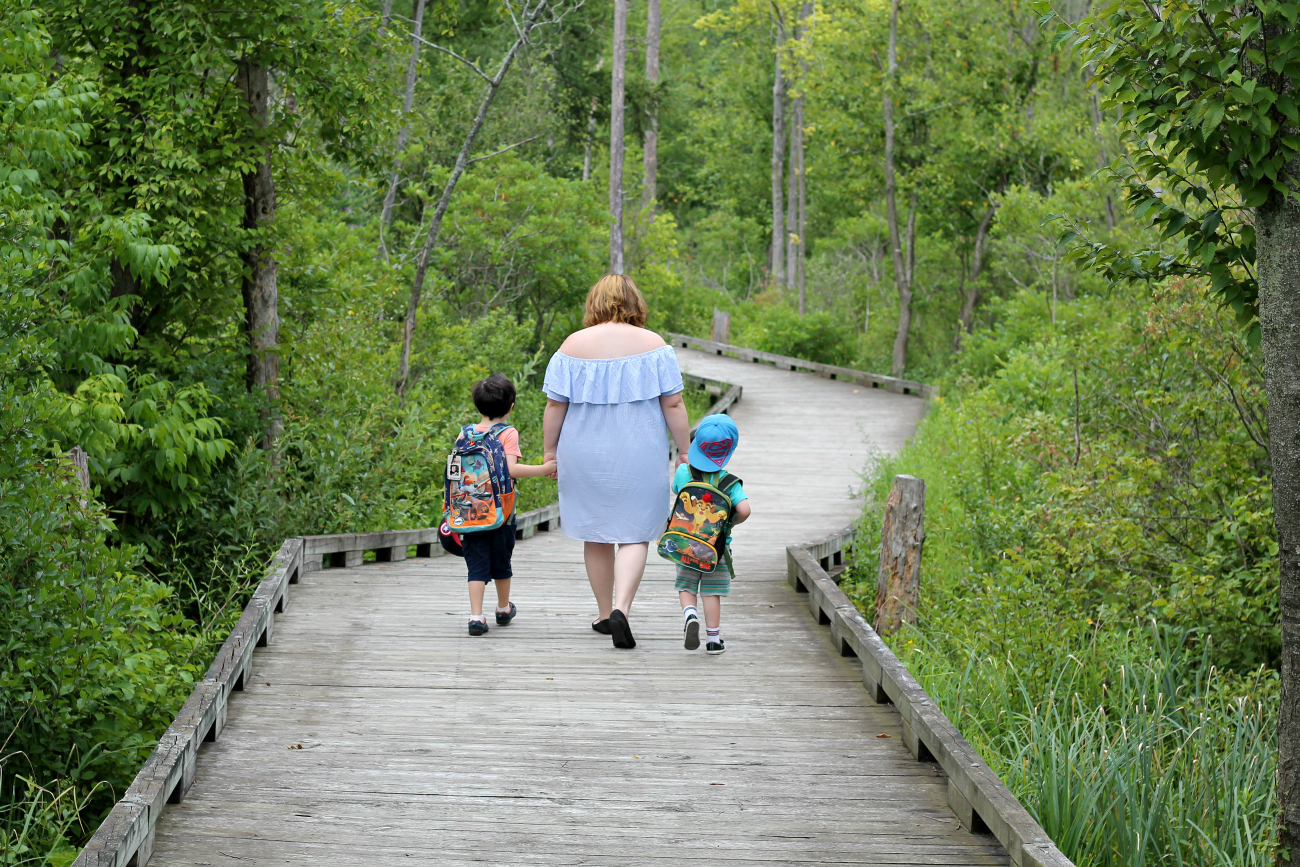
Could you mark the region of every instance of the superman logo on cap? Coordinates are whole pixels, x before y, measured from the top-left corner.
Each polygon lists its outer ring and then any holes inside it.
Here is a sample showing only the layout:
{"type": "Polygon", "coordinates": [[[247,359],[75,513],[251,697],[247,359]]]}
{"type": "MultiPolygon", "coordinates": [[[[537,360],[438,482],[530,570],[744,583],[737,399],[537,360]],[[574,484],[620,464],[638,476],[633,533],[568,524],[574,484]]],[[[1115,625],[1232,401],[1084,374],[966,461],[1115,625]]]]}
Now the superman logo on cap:
{"type": "Polygon", "coordinates": [[[698,444],[700,451],[717,465],[722,466],[731,452],[734,442],[732,438],[700,442],[698,444]]]}

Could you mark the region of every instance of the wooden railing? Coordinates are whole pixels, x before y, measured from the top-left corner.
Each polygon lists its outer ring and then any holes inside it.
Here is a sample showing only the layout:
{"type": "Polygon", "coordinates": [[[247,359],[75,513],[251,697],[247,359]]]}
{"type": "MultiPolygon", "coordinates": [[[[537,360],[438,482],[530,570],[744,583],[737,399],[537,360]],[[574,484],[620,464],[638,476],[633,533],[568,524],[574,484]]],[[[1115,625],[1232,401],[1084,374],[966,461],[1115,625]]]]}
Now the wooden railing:
{"type": "Polygon", "coordinates": [[[691,348],[718,355],[724,355],[752,362],[767,362],[786,369],[808,371],[827,378],[850,381],[876,388],[882,388],[896,393],[930,397],[934,388],[923,383],[796,358],[702,339],[670,332],[667,336],[672,345],[684,348],[691,348]]]}
{"type": "Polygon", "coordinates": [[[918,761],[936,762],[947,775],[949,804],[961,823],[973,833],[992,833],[1007,851],[1014,867],[1070,867],[1074,866],[955,727],[844,594],[832,576],[844,570],[843,556],[847,545],[852,541],[856,530],[852,526],[817,541],[787,547],[788,580],[797,593],[806,594],[810,611],[821,625],[829,626],[833,642],[841,655],[860,658],[866,691],[875,702],[892,704],[901,715],[903,744],[918,761]]]}

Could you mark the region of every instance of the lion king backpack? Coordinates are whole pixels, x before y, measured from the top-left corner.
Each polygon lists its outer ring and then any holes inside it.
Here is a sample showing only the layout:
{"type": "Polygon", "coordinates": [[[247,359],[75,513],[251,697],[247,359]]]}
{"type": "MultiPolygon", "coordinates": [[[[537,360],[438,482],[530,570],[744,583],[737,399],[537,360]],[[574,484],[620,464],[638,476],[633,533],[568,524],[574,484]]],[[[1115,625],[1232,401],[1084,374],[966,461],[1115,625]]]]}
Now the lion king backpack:
{"type": "Polygon", "coordinates": [[[463,427],[447,459],[444,492],[444,519],[447,526],[458,535],[493,530],[503,525],[513,512],[515,496],[514,485],[509,473],[507,456],[499,438],[500,432],[510,426],[503,424],[495,424],[486,432],[478,432],[473,424],[463,427]]]}
{"type": "Polygon", "coordinates": [[[731,524],[733,504],[725,492],[741,480],[728,473],[705,474],[691,466],[691,477],[675,498],[667,526],[658,543],[657,550],[661,556],[680,565],[706,573],[712,573],[725,558],[730,569],[730,553],[727,547],[727,537],[731,524]]]}

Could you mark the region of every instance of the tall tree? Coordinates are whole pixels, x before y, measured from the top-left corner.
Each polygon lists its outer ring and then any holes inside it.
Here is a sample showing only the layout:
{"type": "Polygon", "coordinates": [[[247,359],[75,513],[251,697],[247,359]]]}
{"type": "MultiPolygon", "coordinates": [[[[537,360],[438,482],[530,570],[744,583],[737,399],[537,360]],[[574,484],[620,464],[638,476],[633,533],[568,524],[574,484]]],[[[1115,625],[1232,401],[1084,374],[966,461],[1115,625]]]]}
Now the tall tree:
{"type": "Polygon", "coordinates": [[[1067,230],[1062,240],[1076,242],[1074,256],[1109,277],[1147,280],[1188,273],[1207,275],[1214,290],[1261,341],[1267,398],[1268,445],[1280,566],[1281,695],[1278,722],[1277,788],[1280,803],[1277,864],[1292,864],[1300,854],[1300,290],[1300,108],[1300,41],[1295,38],[1300,2],[1202,0],[1181,6],[1106,0],[1076,26],[1061,15],[1056,40],[1073,43],[1096,69],[1091,83],[1103,94],[1103,110],[1119,109],[1130,134],[1131,157],[1117,167],[1135,215],[1164,230],[1163,237],[1181,237],[1181,249],[1134,253],[1083,240],[1079,230],[1067,230]]]}
{"type": "Polygon", "coordinates": [[[896,198],[896,132],[894,116],[894,105],[898,75],[897,47],[899,0],[892,0],[891,7],[885,86],[883,90],[883,108],[885,139],[884,158],[886,218],[889,232],[895,284],[899,300],[899,316],[892,356],[892,375],[902,377],[906,371],[908,343],[910,333],[915,247],[917,192],[913,190],[909,204],[905,239],[900,231],[896,198]]]}
{"type": "Polygon", "coordinates": [[[970,333],[973,327],[975,311],[980,298],[980,279],[982,275],[985,255],[985,248],[992,223],[997,211],[996,205],[989,204],[977,227],[972,249],[970,270],[966,277],[961,310],[959,316],[959,325],[954,341],[954,350],[960,352],[964,335],[970,333]]]}
{"type": "MultiPolygon", "coordinates": [[[[585,141],[583,174],[582,178],[584,182],[590,181],[592,172],[593,154],[597,129],[597,112],[599,105],[599,99],[594,93],[590,98],[590,102],[587,117],[587,128],[585,141]]],[[[596,69],[597,73],[603,68],[604,58],[602,54],[598,59],[596,69]]]]}
{"type": "Polygon", "coordinates": [[[611,217],[610,238],[610,273],[622,274],[624,269],[623,211],[624,207],[624,158],[625,84],[628,0],[614,0],[614,17],[612,61],[609,204],[611,217]]]}
{"type": "MultiPolygon", "coordinates": [[[[653,210],[657,196],[658,118],[657,98],[652,94],[648,104],[645,130],[643,140],[643,207],[648,211],[653,210]]],[[[651,89],[658,85],[660,70],[660,41],[661,19],[659,0],[647,0],[647,19],[645,77],[651,89]]]]}
{"type": "Polygon", "coordinates": [[[275,402],[278,398],[279,376],[279,322],[277,276],[277,262],[268,236],[275,220],[276,201],[272,167],[273,142],[265,140],[269,121],[269,98],[270,76],[268,68],[254,60],[248,60],[239,66],[237,81],[246,101],[247,110],[257,134],[262,138],[259,156],[252,167],[243,173],[244,207],[243,227],[256,238],[244,253],[244,273],[242,287],[248,345],[247,387],[263,394],[267,402],[263,411],[262,446],[269,447],[281,430],[281,421],[275,402]]]}
{"type": "Polygon", "coordinates": [[[559,24],[565,16],[583,1],[575,0],[575,5],[553,6],[550,0],[525,0],[517,18],[513,4],[506,0],[508,10],[515,25],[516,38],[501,60],[496,73],[491,77],[476,64],[448,49],[430,43],[431,47],[449,54],[466,65],[486,83],[478,107],[435,208],[417,261],[404,322],[403,335],[395,386],[398,396],[404,396],[409,380],[411,347],[417,320],[417,315],[431,255],[438,243],[442,223],[458,183],[471,163],[509,150],[513,145],[483,157],[474,158],[470,156],[492,105],[516,57],[530,41],[536,28],[546,24],[559,24]]]}
{"type": "Polygon", "coordinates": [[[399,132],[396,145],[397,154],[388,189],[383,202],[381,218],[379,254],[383,257],[387,257],[387,243],[384,236],[391,224],[392,213],[400,180],[400,173],[402,168],[401,155],[406,145],[410,124],[409,119],[413,106],[420,48],[423,41],[421,34],[426,0],[416,0],[412,28],[412,42],[411,55],[408,61],[406,84],[403,105],[403,113],[406,118],[399,132]]]}
{"type": "Polygon", "coordinates": [[[791,116],[789,143],[788,182],[786,217],[786,284],[798,289],[798,310],[800,317],[806,313],[807,297],[804,269],[805,249],[804,235],[806,224],[806,189],[804,148],[805,120],[805,97],[804,86],[807,76],[807,63],[802,56],[807,49],[806,43],[810,35],[809,23],[812,15],[812,2],[805,2],[801,8],[799,20],[795,23],[793,36],[799,56],[799,77],[792,81],[790,104],[791,116]]]}
{"type": "Polygon", "coordinates": [[[778,287],[786,284],[785,266],[786,229],[782,203],[785,137],[784,118],[786,91],[783,70],[785,43],[785,33],[780,6],[774,2],[772,8],[775,36],[772,124],[773,143],[771,163],[772,231],[770,264],[773,282],[778,287]]]}

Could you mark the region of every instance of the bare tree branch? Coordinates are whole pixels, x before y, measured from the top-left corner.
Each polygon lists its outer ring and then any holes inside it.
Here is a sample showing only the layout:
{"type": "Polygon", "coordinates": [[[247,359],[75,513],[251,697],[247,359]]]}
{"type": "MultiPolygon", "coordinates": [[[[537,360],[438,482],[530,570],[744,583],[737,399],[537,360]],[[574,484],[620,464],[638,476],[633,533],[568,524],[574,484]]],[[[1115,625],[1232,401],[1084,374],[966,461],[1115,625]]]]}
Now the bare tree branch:
{"type": "Polygon", "coordinates": [[[533,141],[540,137],[540,135],[535,135],[527,139],[515,143],[488,154],[469,159],[467,165],[491,158],[533,141]]]}

